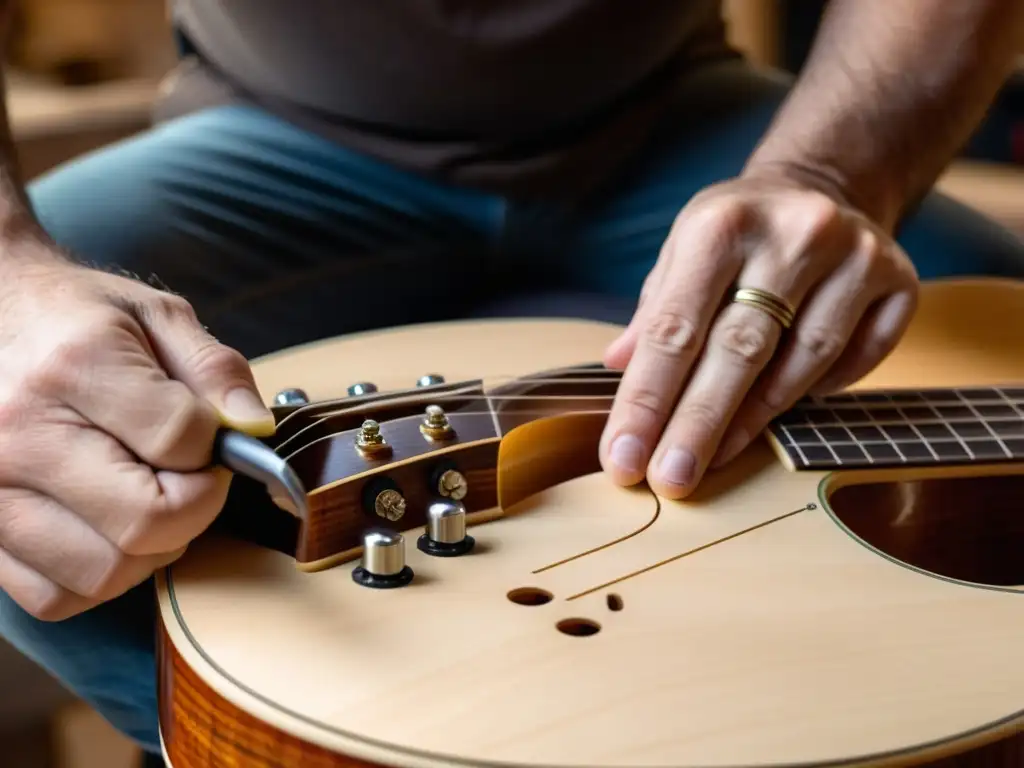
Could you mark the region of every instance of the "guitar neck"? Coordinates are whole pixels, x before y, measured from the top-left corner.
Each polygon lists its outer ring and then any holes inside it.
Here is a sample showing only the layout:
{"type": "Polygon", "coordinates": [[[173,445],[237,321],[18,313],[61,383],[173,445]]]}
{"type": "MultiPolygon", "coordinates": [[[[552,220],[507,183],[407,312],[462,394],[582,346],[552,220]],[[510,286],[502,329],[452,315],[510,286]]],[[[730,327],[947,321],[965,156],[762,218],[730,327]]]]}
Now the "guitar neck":
{"type": "Polygon", "coordinates": [[[804,399],[770,425],[769,434],[796,470],[941,465],[986,464],[1024,460],[1024,388],[985,387],[965,389],[937,388],[933,389],[856,392],[804,399]]]}

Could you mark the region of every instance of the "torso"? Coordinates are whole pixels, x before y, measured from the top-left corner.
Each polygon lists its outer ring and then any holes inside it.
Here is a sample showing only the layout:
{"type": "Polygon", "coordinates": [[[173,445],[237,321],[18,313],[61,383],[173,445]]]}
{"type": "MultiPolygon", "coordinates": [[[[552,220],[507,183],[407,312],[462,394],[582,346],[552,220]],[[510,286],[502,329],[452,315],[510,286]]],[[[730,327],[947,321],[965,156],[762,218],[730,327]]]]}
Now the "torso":
{"type": "Polygon", "coordinates": [[[507,0],[484,3],[449,0],[410,0],[401,4],[304,0],[300,9],[281,0],[170,0],[177,25],[200,52],[209,67],[245,96],[345,143],[403,166],[496,183],[536,171],[535,165],[555,162],[586,145],[595,158],[614,143],[641,141],[688,68],[728,53],[718,0],[646,0],[641,4],[607,0],[507,0]]]}

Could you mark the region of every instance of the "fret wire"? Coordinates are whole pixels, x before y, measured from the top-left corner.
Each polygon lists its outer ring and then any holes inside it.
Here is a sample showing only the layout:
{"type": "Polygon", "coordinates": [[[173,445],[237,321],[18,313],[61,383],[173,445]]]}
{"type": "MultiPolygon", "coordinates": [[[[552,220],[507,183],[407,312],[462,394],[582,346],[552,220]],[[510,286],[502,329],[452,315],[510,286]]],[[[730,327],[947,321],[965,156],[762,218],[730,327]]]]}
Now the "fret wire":
{"type": "MultiPolygon", "coordinates": [[[[837,409],[863,408],[867,402],[869,406],[877,401],[873,400],[867,401],[861,400],[856,393],[840,396],[829,396],[805,399],[797,403],[797,408],[815,407],[837,409]],[[834,400],[833,397],[843,397],[841,401],[834,400]]],[[[918,404],[922,405],[926,404],[942,406],[951,405],[962,405],[964,398],[953,389],[937,389],[935,390],[916,390],[924,399],[918,404]],[[954,393],[940,400],[933,398],[938,393],[954,393]]],[[[992,398],[983,398],[969,401],[977,405],[986,405],[1007,404],[1022,405],[1024,402],[1012,399],[996,388],[991,388],[992,398]]],[[[900,389],[888,392],[884,391],[868,393],[876,397],[885,397],[890,404],[896,403],[892,396],[901,394],[900,389]]]]}
{"type": "MultiPolygon", "coordinates": [[[[851,446],[892,445],[893,441],[888,438],[880,440],[871,440],[859,441],[855,438],[848,440],[838,440],[830,441],[832,445],[847,446],[851,446]]],[[[936,444],[950,444],[954,443],[963,445],[962,439],[955,436],[951,438],[922,438],[927,441],[936,444]]],[[[917,440],[896,440],[895,442],[902,445],[912,445],[917,443],[917,440]]],[[[791,445],[812,445],[807,443],[800,443],[791,439],[791,445]]],[[[973,442],[969,438],[967,442],[973,442]]]]}
{"type": "Polygon", "coordinates": [[[918,428],[916,424],[905,413],[902,408],[896,409],[902,414],[906,422],[910,428],[917,436],[921,442],[928,450],[936,461],[940,461],[938,454],[928,440],[918,428]]]}
{"type": "Polygon", "coordinates": [[[810,466],[810,463],[807,457],[802,450],[798,442],[793,437],[786,426],[783,423],[779,425],[785,437],[788,444],[794,448],[805,466],[810,466]]]}
{"type": "MultiPolygon", "coordinates": [[[[938,418],[938,422],[947,428],[961,446],[972,460],[976,458],[974,453],[956,431],[952,428],[951,423],[959,423],[957,422],[948,422],[945,418],[941,416],[933,405],[929,404],[928,407],[938,418]]],[[[964,423],[970,423],[970,420],[963,419],[964,423]]]]}
{"type": "MultiPolygon", "coordinates": [[[[1024,420],[1024,410],[1021,409],[1018,404],[1005,394],[1002,388],[995,387],[993,391],[997,392],[1005,403],[1007,405],[1024,420]]],[[[1012,456],[1012,458],[1018,458],[1020,457],[1012,456]]]]}
{"type": "Polygon", "coordinates": [[[1010,407],[1024,420],[1024,413],[1015,401],[1011,400],[1003,391],[1001,388],[993,388],[999,394],[1003,402],[1010,407]]]}
{"type": "Polygon", "coordinates": [[[838,465],[843,466],[843,461],[835,450],[819,431],[818,427],[812,424],[811,427],[819,439],[825,446],[831,454],[838,465]]]}
{"type": "Polygon", "coordinates": [[[1009,450],[1001,438],[991,427],[967,398],[963,397],[959,389],[953,389],[956,394],[971,411],[982,425],[996,441],[1008,458],[1013,458],[1013,454],[1009,450]]]}
{"type": "Polygon", "coordinates": [[[887,392],[845,393],[838,402],[828,396],[810,397],[798,402],[790,419],[782,418],[773,429],[784,438],[786,451],[804,467],[888,465],[946,462],[953,464],[984,460],[998,461],[1013,460],[1015,449],[1024,454],[1024,389],[1009,392],[996,388],[979,387],[887,392]]]}
{"type": "MultiPolygon", "coordinates": [[[[807,425],[813,425],[821,428],[849,426],[879,426],[886,425],[897,426],[907,424],[906,420],[878,420],[873,417],[866,421],[844,422],[839,421],[819,422],[808,422],[807,425]]],[[[978,420],[974,418],[946,418],[939,416],[933,419],[914,419],[913,424],[940,424],[946,426],[953,424],[967,424],[974,423],[978,420]]],[[[1019,418],[997,418],[987,419],[987,423],[1019,423],[1024,417],[1019,418]]],[[[894,407],[898,410],[902,412],[902,408],[894,407]]],[[[930,408],[930,406],[914,406],[918,407],[926,407],[930,408]]],[[[904,413],[904,419],[909,419],[904,413]]]]}
{"type": "MultiPolygon", "coordinates": [[[[886,437],[886,443],[892,447],[900,458],[902,462],[906,463],[907,457],[899,448],[896,442],[884,427],[884,425],[878,424],[869,408],[864,408],[869,417],[870,426],[875,426],[886,437]]],[[[902,414],[901,410],[898,406],[894,406],[896,410],[902,414]]],[[[896,422],[893,426],[901,424],[896,422]]],[[[904,421],[906,419],[904,414],[904,421]]]]}
{"type": "Polygon", "coordinates": [[[848,435],[850,435],[854,445],[859,449],[868,462],[872,464],[874,463],[874,459],[870,454],[866,448],[848,426],[844,425],[843,428],[848,435]]]}
{"type": "Polygon", "coordinates": [[[500,439],[504,437],[500,424],[499,417],[490,397],[485,391],[484,395],[484,399],[490,412],[491,419],[495,430],[495,436],[500,439]]]}

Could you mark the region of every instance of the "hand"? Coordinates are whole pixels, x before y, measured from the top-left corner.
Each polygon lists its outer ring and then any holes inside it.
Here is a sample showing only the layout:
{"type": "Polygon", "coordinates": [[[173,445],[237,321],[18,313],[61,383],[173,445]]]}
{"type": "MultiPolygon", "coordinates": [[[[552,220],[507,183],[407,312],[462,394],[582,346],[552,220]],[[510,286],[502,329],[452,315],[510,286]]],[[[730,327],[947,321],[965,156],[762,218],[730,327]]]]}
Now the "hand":
{"type": "Polygon", "coordinates": [[[625,370],[600,447],[601,464],[615,481],[628,486],[646,479],[656,494],[678,499],[690,494],[708,468],[725,463],[746,447],[774,418],[808,393],[836,391],[864,376],[894,348],[916,309],[918,278],[910,260],[890,236],[857,211],[825,193],[784,177],[733,179],[702,191],[681,211],[642,290],[639,306],[628,327],[606,351],[605,365],[625,370]],[[734,288],[757,288],[785,299],[796,312],[789,331],[762,309],[730,301],[734,288]]]}
{"type": "Polygon", "coordinates": [[[133,280],[80,267],[57,259],[41,258],[35,266],[12,268],[0,283],[0,588],[31,615],[43,620],[60,620],[121,594],[179,556],[189,542],[212,522],[226,500],[229,472],[209,466],[215,431],[225,423],[256,434],[273,432],[272,417],[259,398],[247,360],[205,332],[186,301],[133,280]]]}

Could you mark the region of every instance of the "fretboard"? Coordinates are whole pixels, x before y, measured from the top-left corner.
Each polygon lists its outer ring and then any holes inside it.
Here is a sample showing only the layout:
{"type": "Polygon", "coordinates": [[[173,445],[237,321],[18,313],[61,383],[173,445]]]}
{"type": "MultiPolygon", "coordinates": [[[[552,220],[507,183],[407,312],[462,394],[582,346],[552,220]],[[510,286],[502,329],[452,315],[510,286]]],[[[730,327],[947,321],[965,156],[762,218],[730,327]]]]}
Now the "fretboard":
{"type": "Polygon", "coordinates": [[[769,432],[797,469],[851,468],[1006,462],[1024,459],[1024,388],[993,388],[872,391],[804,399],[770,425],[769,432]]]}

